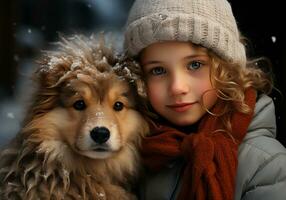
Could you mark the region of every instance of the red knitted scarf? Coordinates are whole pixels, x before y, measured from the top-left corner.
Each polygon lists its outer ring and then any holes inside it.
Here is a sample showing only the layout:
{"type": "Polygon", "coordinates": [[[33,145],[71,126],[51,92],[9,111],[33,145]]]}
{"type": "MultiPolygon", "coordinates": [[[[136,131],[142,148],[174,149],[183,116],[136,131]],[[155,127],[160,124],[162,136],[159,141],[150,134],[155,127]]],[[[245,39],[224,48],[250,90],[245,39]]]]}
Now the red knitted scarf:
{"type": "MultiPolygon", "coordinates": [[[[232,200],[234,196],[235,181],[238,159],[238,147],[246,134],[249,125],[252,118],[256,100],[256,92],[252,89],[248,89],[245,94],[245,102],[253,111],[249,114],[234,112],[231,117],[231,122],[232,128],[231,137],[224,131],[222,131],[222,125],[217,117],[207,114],[204,116],[199,125],[197,133],[186,134],[169,127],[161,125],[151,125],[151,136],[145,138],[142,142],[142,153],[144,161],[147,167],[154,170],[158,170],[173,160],[179,157],[184,157],[186,161],[186,165],[182,177],[182,186],[178,198],[180,200],[232,200]]],[[[218,113],[222,108],[218,103],[212,110],[213,113],[218,113]]]]}

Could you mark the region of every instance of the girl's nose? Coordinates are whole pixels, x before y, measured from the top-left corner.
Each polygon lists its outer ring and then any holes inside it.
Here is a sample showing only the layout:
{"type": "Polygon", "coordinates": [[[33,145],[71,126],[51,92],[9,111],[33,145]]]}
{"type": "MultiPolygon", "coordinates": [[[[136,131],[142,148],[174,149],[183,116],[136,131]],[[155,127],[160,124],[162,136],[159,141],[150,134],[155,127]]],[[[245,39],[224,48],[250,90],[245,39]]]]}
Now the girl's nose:
{"type": "Polygon", "coordinates": [[[177,73],[178,74],[174,74],[171,79],[169,84],[170,84],[169,88],[169,92],[171,96],[174,96],[181,95],[185,94],[189,92],[188,79],[181,74],[177,73]]]}

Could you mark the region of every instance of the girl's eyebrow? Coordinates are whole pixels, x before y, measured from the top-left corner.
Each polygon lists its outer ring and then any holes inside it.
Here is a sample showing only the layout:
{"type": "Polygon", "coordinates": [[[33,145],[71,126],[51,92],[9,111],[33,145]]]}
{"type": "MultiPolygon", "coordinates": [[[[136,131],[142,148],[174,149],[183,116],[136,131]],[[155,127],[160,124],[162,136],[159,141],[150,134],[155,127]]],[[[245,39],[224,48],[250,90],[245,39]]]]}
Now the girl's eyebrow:
{"type": "Polygon", "coordinates": [[[148,61],[142,64],[144,66],[145,65],[154,64],[163,63],[163,61],[149,60],[151,61],[148,61]]]}
{"type": "MultiPolygon", "coordinates": [[[[200,57],[208,57],[208,55],[206,54],[192,54],[194,55],[189,55],[182,58],[184,60],[190,59],[194,59],[200,57]]],[[[148,61],[142,64],[144,67],[144,65],[155,64],[164,63],[164,61],[156,60],[151,60],[149,61],[148,61]]]]}
{"type": "Polygon", "coordinates": [[[208,57],[208,55],[206,54],[196,54],[192,55],[186,56],[183,58],[184,60],[189,59],[193,59],[203,57],[208,57]]]}

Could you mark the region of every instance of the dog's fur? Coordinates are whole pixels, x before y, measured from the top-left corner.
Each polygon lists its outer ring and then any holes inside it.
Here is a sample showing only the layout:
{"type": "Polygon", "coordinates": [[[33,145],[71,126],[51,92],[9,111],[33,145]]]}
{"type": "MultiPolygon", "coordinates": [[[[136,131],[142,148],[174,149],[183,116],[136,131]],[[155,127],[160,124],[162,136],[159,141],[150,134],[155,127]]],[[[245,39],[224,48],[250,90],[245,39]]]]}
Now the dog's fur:
{"type": "Polygon", "coordinates": [[[40,62],[40,67],[34,74],[37,86],[34,96],[21,130],[12,143],[1,152],[0,165],[0,199],[50,199],[54,200],[63,199],[67,200],[72,199],[109,200],[118,199],[122,200],[136,198],[126,188],[137,174],[139,167],[139,158],[137,150],[141,138],[148,131],[147,124],[137,110],[136,99],[136,82],[128,70],[127,65],[136,65],[133,61],[117,58],[110,48],[105,45],[103,39],[96,39],[76,35],[69,38],[63,38],[58,44],[59,49],[45,53],[40,62]],[[99,143],[91,138],[91,131],[97,127],[104,127],[110,131],[110,136],[108,140],[99,143]]]}

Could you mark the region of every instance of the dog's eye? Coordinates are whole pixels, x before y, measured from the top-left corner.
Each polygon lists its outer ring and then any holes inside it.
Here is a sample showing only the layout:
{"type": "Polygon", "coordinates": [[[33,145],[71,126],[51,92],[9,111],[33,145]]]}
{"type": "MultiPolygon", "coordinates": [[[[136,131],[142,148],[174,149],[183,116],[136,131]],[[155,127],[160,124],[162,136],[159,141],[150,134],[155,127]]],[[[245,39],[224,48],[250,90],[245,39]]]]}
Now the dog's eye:
{"type": "Polygon", "coordinates": [[[84,101],[83,100],[80,100],[76,101],[73,105],[73,107],[77,110],[84,110],[86,107],[86,105],[84,101]]]}
{"type": "Polygon", "coordinates": [[[113,109],[116,111],[121,111],[123,109],[124,105],[122,102],[117,101],[117,102],[114,103],[113,109]]]}

